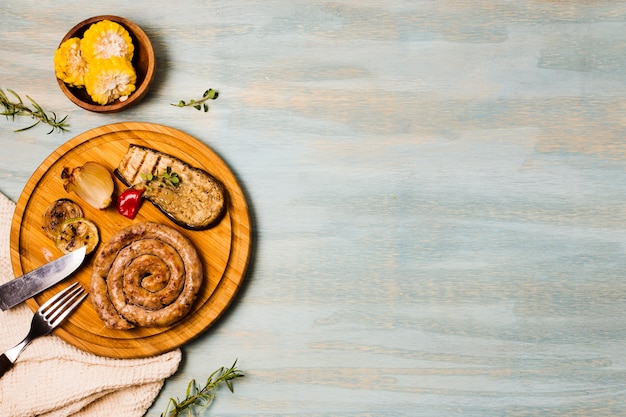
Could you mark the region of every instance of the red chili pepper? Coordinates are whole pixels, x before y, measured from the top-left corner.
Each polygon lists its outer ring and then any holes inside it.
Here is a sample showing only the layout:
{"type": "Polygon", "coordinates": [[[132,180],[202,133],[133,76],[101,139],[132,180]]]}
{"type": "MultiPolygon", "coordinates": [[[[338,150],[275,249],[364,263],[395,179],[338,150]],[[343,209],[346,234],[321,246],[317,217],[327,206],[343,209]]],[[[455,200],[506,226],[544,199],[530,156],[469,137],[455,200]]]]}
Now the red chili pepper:
{"type": "Polygon", "coordinates": [[[124,216],[129,218],[134,219],[138,212],[141,206],[144,189],[129,188],[122,193],[118,198],[116,204],[118,212],[124,216]]]}

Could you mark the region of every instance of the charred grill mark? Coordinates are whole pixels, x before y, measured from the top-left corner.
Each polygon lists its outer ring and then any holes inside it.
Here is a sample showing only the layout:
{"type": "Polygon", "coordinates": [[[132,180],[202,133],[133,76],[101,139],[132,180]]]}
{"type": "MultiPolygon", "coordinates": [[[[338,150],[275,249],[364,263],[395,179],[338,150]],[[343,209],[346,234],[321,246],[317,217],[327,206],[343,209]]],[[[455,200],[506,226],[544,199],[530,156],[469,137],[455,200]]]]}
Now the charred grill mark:
{"type": "Polygon", "coordinates": [[[141,148],[136,148],[134,152],[134,153],[138,153],[138,151],[141,155],[141,160],[137,167],[137,169],[134,173],[134,177],[132,181],[133,184],[137,182],[138,182],[138,178],[137,178],[142,170],[141,168],[146,164],[146,160],[148,156],[148,152],[141,148]]]}
{"type": "Polygon", "coordinates": [[[153,175],[158,175],[158,167],[162,158],[162,156],[159,152],[159,154],[156,154],[156,159],[152,168],[151,173],[153,175]]]}

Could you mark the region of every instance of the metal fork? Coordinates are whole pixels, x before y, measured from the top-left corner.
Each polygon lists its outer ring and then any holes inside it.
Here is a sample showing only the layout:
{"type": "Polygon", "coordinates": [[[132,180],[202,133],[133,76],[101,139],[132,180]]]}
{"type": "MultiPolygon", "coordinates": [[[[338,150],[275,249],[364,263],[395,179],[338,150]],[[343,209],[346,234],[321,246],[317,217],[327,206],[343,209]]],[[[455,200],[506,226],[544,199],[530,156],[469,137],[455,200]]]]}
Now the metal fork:
{"type": "Polygon", "coordinates": [[[87,293],[83,294],[84,289],[76,282],[71,285],[54,296],[40,307],[35,313],[32,320],[30,330],[27,336],[18,344],[0,356],[0,377],[13,366],[14,362],[25,347],[35,338],[46,335],[54,329],[80,305],[88,295],[87,293]]]}

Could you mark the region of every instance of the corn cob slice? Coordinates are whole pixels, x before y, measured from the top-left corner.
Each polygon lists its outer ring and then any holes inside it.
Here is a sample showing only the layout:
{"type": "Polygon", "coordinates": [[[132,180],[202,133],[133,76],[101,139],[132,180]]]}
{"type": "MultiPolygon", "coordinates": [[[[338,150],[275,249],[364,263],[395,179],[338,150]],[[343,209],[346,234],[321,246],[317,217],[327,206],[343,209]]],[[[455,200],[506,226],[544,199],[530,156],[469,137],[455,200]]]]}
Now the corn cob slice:
{"type": "Polygon", "coordinates": [[[59,48],[55,51],[54,60],[55,72],[57,77],[68,85],[79,88],[84,86],[84,76],[88,69],[88,64],[84,59],[81,52],[81,39],[77,38],[70,38],[61,44],[59,48]]]}
{"type": "Polygon", "coordinates": [[[122,57],[130,61],[132,60],[134,51],[134,46],[127,30],[118,23],[107,20],[104,20],[91,25],[84,34],[81,43],[81,51],[87,62],[98,59],[107,59],[113,57],[122,57]]]}
{"type": "Polygon", "coordinates": [[[86,91],[97,104],[105,105],[117,99],[124,102],[128,97],[136,88],[136,73],[132,65],[127,59],[120,57],[111,57],[113,58],[95,60],[89,64],[89,69],[84,78],[86,91]]]}

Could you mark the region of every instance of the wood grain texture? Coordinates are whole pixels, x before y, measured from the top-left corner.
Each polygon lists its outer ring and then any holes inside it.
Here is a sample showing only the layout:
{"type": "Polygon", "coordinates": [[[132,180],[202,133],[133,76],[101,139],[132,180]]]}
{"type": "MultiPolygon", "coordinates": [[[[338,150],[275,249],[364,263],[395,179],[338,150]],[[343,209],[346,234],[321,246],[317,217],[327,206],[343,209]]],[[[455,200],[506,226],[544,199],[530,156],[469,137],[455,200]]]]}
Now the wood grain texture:
{"type": "MultiPolygon", "coordinates": [[[[177,130],[160,125],[144,123],[118,123],[92,129],[70,140],[58,148],[39,166],[25,186],[23,192],[17,202],[11,226],[11,260],[16,277],[25,274],[61,256],[53,242],[42,229],[42,216],[48,206],[60,198],[70,198],[82,207],[85,217],[97,225],[102,243],[107,242],[121,230],[137,222],[155,222],[173,227],[183,234],[197,250],[202,266],[204,280],[192,309],[182,321],[169,326],[148,328],[140,326],[130,330],[114,330],[106,328],[91,303],[85,303],[55,332],[59,337],[83,350],[103,356],[122,358],[146,357],[172,350],[199,336],[217,320],[231,303],[242,283],[248,263],[251,244],[251,233],[247,204],[236,179],[219,156],[196,139],[177,130]],[[132,220],[118,214],[114,204],[103,210],[93,208],[74,194],[68,194],[64,189],[61,173],[66,168],[72,169],[90,161],[99,162],[113,172],[131,144],[150,147],[178,158],[193,166],[206,170],[224,185],[227,194],[226,213],[220,222],[208,230],[192,231],[174,226],[161,211],[148,203],[142,206],[136,218],[132,220]]],[[[95,257],[89,256],[82,267],[68,279],[79,282],[89,289],[95,257]]],[[[33,312],[59,290],[59,284],[27,301],[33,312]]],[[[117,178],[115,196],[127,188],[117,178]]]]}
{"type": "MultiPolygon", "coordinates": [[[[169,379],[148,417],[158,417],[169,397],[182,396],[191,377],[201,381],[217,367],[237,362],[248,376],[235,384],[235,395],[222,390],[207,415],[234,416],[489,416],[617,416],[625,414],[626,262],[624,258],[626,213],[626,82],[626,2],[619,0],[575,1],[285,1],[113,1],[99,5],[65,1],[62,13],[44,12],[41,3],[7,4],[0,12],[0,77],[2,86],[20,90],[69,118],[73,135],[115,121],[162,122],[200,139],[222,156],[239,179],[250,206],[255,242],[246,283],[233,307],[207,334],[184,346],[185,361],[178,373],[169,379]],[[109,13],[127,17],[144,29],[155,49],[157,69],[151,90],[137,107],[112,115],[94,115],[77,108],[57,90],[50,62],[54,48],[70,27],[87,17],[109,13]],[[209,87],[221,93],[207,114],[168,105],[200,94],[209,87]]],[[[0,190],[16,200],[36,166],[71,135],[47,135],[43,128],[13,134],[25,121],[0,121],[5,152],[0,153],[0,190]]]]}

